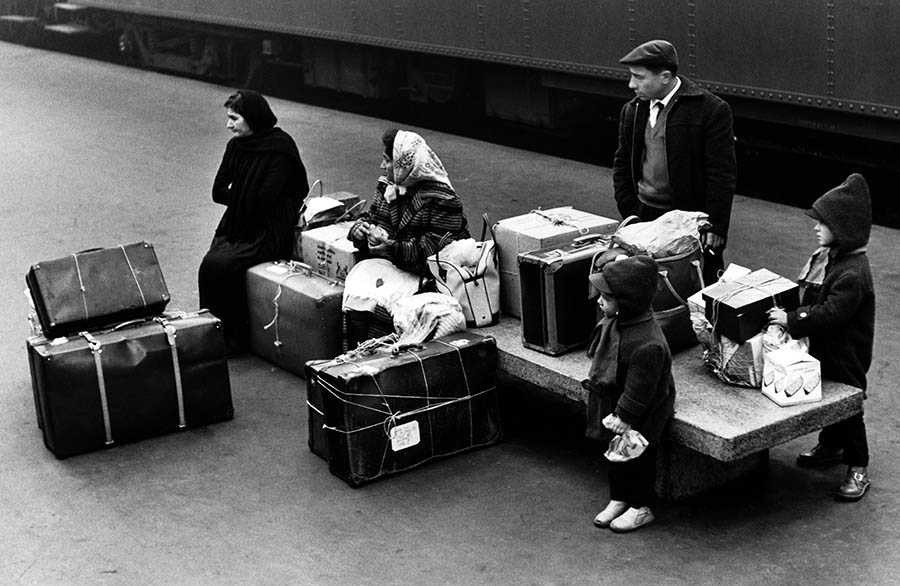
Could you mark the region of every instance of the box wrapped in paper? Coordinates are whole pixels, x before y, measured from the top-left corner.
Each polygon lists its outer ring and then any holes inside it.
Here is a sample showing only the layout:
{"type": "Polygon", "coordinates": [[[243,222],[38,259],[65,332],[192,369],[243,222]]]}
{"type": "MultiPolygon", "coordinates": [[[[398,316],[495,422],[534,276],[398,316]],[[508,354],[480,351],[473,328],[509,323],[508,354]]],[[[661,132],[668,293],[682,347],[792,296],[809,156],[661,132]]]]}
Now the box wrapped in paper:
{"type": "Polygon", "coordinates": [[[301,235],[302,256],[306,264],[312,267],[314,271],[322,275],[333,279],[344,280],[351,269],[359,260],[359,253],[355,244],[346,237],[354,222],[341,222],[304,231],[301,235]]]}
{"type": "Polygon", "coordinates": [[[501,288],[501,310],[504,314],[517,317],[521,317],[520,282],[518,264],[518,254],[549,247],[568,244],[575,238],[589,234],[612,234],[620,223],[616,220],[581,211],[568,206],[543,210],[534,210],[526,214],[501,220],[494,225],[494,238],[497,245],[501,288]]]}
{"type": "Polygon", "coordinates": [[[764,359],[762,393],[780,406],[786,406],[804,403],[822,401],[822,395],[820,362],[807,353],[790,347],[785,347],[766,353],[764,359]]]}
{"type": "Polygon", "coordinates": [[[726,282],[719,283],[707,289],[703,295],[706,316],[716,332],[738,342],[743,342],[758,334],[766,325],[768,321],[767,310],[775,306],[791,311],[799,306],[799,288],[797,284],[766,269],[759,269],[739,278],[726,282]]]}

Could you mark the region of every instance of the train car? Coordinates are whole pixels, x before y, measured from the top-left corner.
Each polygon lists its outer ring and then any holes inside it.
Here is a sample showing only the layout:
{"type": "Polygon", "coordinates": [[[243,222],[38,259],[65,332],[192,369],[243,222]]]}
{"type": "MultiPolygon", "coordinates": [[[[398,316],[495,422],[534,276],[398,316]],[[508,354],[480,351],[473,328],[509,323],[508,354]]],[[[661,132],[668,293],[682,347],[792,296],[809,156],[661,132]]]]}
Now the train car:
{"type": "Polygon", "coordinates": [[[619,0],[522,0],[514,2],[457,0],[362,2],[355,0],[81,0],[57,4],[46,0],[3,0],[0,20],[11,32],[14,18],[29,18],[51,34],[102,34],[114,37],[123,58],[138,65],[245,84],[262,64],[277,64],[296,77],[292,82],[376,99],[400,97],[419,102],[480,101],[486,115],[549,129],[578,124],[598,100],[627,99],[627,70],[616,61],[634,45],[652,38],[667,38],[680,49],[681,72],[729,101],[739,118],[900,144],[900,96],[884,65],[900,60],[900,44],[887,42],[900,27],[900,4],[886,0],[830,0],[722,2],[718,0],[655,1],[619,0]]]}

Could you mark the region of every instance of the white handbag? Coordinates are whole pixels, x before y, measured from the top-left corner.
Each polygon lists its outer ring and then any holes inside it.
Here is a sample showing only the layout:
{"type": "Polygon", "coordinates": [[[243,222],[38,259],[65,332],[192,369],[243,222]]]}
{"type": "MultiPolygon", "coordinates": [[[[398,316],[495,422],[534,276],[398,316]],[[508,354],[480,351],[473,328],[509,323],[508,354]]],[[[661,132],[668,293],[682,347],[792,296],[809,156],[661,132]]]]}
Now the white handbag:
{"type": "Polygon", "coordinates": [[[471,239],[456,241],[451,243],[427,259],[428,269],[434,277],[437,290],[456,299],[462,307],[467,327],[483,327],[499,323],[499,312],[500,284],[497,253],[492,231],[490,240],[484,240],[486,233],[490,228],[490,224],[485,213],[481,241],[477,242],[471,239]]]}

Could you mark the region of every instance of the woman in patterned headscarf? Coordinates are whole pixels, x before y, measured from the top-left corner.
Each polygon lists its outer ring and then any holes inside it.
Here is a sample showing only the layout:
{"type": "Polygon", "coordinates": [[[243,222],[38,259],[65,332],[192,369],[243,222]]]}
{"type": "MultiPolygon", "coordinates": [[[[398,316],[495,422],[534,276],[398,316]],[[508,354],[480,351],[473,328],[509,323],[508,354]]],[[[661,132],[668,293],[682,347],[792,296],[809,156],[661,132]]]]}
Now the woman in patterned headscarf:
{"type": "Polygon", "coordinates": [[[452,241],[469,237],[463,206],[452,185],[443,164],[419,134],[391,128],[382,137],[384,148],[381,166],[383,174],[378,180],[376,193],[368,211],[357,220],[349,232],[349,238],[354,241],[365,260],[358,264],[347,278],[344,296],[344,309],[348,316],[348,333],[351,343],[367,339],[370,315],[379,305],[390,312],[392,303],[417,291],[422,277],[428,274],[426,259],[452,241]]]}
{"type": "Polygon", "coordinates": [[[212,243],[201,264],[198,275],[200,304],[222,320],[229,352],[233,355],[247,348],[249,340],[249,323],[245,287],[245,270],[259,263],[288,257],[292,246],[293,229],[302,200],[309,188],[306,171],[296,144],[290,135],[276,126],[277,119],[263,95],[251,90],[240,90],[225,101],[228,128],[233,134],[227,145],[212,187],[213,201],[226,207],[217,228],[212,243]]]}

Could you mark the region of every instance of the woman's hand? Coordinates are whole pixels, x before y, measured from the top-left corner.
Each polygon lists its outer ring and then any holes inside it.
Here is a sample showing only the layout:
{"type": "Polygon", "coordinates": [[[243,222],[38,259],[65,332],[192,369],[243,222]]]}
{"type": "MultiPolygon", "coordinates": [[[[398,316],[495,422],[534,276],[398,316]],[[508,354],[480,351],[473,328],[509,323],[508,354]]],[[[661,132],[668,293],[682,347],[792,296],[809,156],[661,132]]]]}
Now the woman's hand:
{"type": "Polygon", "coordinates": [[[369,240],[369,250],[373,255],[381,257],[389,258],[391,257],[390,248],[394,241],[386,238],[373,244],[372,240],[369,240]]]}
{"type": "Polygon", "coordinates": [[[372,228],[372,225],[365,221],[360,221],[355,223],[351,230],[349,234],[349,239],[356,241],[367,239],[370,232],[372,228]]]}
{"type": "Polygon", "coordinates": [[[623,421],[615,414],[611,413],[605,417],[602,421],[603,426],[612,432],[620,436],[632,428],[629,424],[623,421]]]}

